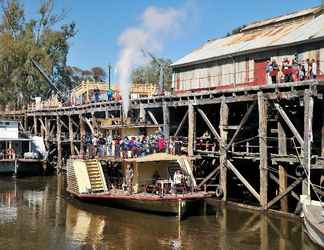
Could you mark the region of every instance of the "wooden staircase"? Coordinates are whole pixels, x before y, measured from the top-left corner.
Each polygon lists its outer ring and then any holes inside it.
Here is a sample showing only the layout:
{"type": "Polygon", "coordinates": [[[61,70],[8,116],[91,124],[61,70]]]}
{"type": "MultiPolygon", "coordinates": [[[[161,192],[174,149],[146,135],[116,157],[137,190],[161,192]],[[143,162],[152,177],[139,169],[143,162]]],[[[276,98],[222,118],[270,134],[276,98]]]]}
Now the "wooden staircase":
{"type": "Polygon", "coordinates": [[[76,178],[74,167],[72,165],[72,161],[70,158],[67,162],[67,189],[72,192],[77,193],[79,193],[79,189],[76,178]]]}
{"type": "Polygon", "coordinates": [[[107,190],[106,182],[105,179],[100,162],[97,161],[99,160],[93,159],[85,161],[91,186],[91,192],[95,193],[100,192],[106,192],[107,190]]]}

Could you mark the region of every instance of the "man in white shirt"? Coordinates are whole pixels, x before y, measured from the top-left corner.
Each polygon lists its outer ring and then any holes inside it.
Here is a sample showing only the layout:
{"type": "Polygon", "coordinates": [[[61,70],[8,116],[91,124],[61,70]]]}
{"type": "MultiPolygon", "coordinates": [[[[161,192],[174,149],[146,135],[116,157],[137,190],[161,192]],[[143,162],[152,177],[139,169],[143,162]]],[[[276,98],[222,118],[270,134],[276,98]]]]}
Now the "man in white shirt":
{"type": "Polygon", "coordinates": [[[317,64],[315,59],[312,59],[312,62],[311,67],[312,65],[311,72],[311,77],[312,79],[316,79],[317,77],[317,64]]]}

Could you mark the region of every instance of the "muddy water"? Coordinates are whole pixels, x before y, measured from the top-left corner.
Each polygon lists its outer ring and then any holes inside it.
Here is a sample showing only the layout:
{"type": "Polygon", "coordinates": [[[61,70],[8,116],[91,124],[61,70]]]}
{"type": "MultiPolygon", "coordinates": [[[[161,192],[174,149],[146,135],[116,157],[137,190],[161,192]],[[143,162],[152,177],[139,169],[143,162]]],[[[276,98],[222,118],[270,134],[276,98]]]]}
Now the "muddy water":
{"type": "Polygon", "coordinates": [[[84,204],[66,197],[62,187],[63,179],[55,177],[33,177],[24,179],[0,178],[0,249],[237,249],[241,250],[254,249],[317,249],[302,232],[302,225],[297,219],[287,219],[261,215],[253,212],[230,208],[225,209],[206,206],[201,207],[198,212],[180,223],[173,217],[166,217],[122,210],[90,204],[84,204]]]}

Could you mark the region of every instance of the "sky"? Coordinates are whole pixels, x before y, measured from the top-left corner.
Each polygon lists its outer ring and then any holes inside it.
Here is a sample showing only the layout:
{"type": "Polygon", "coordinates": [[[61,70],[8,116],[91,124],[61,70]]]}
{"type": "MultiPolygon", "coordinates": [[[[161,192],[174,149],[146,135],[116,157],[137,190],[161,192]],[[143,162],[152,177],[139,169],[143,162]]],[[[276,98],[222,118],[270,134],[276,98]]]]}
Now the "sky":
{"type": "MultiPolygon", "coordinates": [[[[78,32],[75,38],[70,41],[70,51],[68,57],[68,64],[79,67],[83,69],[88,69],[98,65],[106,70],[109,63],[115,68],[119,58],[120,50],[119,37],[126,30],[132,27],[140,26],[142,13],[149,7],[162,8],[180,10],[185,13],[180,28],[178,27],[175,32],[162,42],[162,47],[154,54],[159,57],[170,58],[173,62],[200,46],[208,40],[224,36],[228,32],[241,25],[250,23],[254,21],[264,19],[315,6],[320,4],[321,0],[273,0],[269,1],[259,0],[228,0],[224,1],[220,0],[158,0],[154,1],[146,0],[95,0],[89,1],[83,0],[55,0],[55,8],[58,12],[63,9],[68,12],[65,22],[75,21],[78,32]]],[[[27,16],[34,16],[41,1],[42,0],[19,0],[25,5],[27,16]]]]}

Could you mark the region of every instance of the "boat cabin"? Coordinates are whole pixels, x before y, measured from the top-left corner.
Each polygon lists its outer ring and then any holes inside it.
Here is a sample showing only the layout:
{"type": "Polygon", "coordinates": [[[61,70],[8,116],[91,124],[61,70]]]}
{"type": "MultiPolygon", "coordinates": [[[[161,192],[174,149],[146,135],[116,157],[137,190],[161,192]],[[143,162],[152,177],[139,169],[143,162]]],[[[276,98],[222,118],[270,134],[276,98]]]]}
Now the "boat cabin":
{"type": "Polygon", "coordinates": [[[162,195],[174,193],[185,193],[191,191],[196,187],[196,183],[192,171],[190,164],[190,160],[189,157],[172,155],[165,153],[157,153],[142,157],[129,159],[125,160],[122,166],[122,171],[125,178],[124,185],[128,186],[131,185],[131,190],[127,189],[132,193],[148,193],[162,195]],[[133,175],[130,185],[127,179],[130,170],[133,175]],[[179,174],[179,181],[176,179],[179,174]]]}

